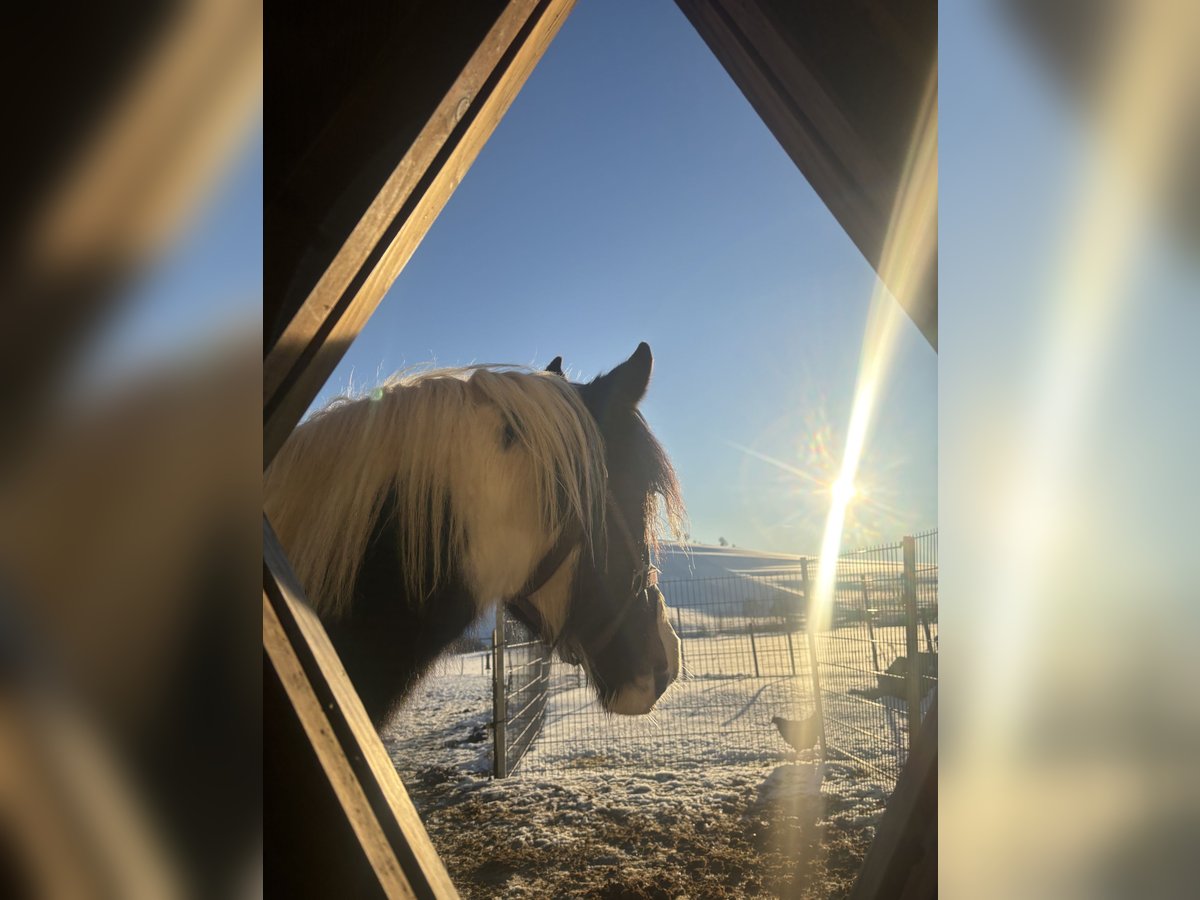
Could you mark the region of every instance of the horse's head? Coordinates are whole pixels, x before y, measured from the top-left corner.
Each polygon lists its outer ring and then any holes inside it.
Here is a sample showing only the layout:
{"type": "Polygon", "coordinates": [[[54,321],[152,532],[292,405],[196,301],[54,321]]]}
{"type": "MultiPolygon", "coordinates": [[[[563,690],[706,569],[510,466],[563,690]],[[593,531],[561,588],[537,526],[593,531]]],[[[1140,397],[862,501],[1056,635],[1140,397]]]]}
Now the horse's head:
{"type": "MultiPolygon", "coordinates": [[[[680,672],[680,642],[667,620],[666,610],[651,561],[659,519],[660,498],[673,525],[682,513],[679,492],[672,466],[637,408],[648,386],[653,362],[649,346],[642,342],[630,358],[605,375],[575,387],[601,433],[607,475],[603,534],[591,534],[591,540],[569,556],[574,565],[565,565],[527,603],[514,604],[517,614],[553,640],[565,660],[584,665],[607,711],[633,715],[647,713],[680,672]],[[545,603],[566,602],[565,616],[553,635],[546,634],[545,603]]],[[[557,358],[548,370],[562,374],[557,358]]]]}

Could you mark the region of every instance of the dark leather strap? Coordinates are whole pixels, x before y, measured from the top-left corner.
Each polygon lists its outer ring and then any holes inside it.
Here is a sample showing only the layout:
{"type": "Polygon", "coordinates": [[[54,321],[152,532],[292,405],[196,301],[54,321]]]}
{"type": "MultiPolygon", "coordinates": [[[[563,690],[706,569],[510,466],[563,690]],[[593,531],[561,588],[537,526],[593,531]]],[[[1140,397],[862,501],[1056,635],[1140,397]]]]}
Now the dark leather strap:
{"type": "MultiPolygon", "coordinates": [[[[544,619],[529,599],[548,582],[562,566],[573,549],[582,545],[583,532],[580,523],[576,522],[563,529],[555,543],[534,569],[527,581],[518,592],[503,602],[520,610],[532,622],[544,619]]],[[[561,636],[561,632],[555,639],[555,645],[561,636]]]]}
{"type": "Polygon", "coordinates": [[[542,588],[561,567],[572,550],[581,543],[581,531],[577,526],[565,529],[555,544],[538,565],[526,583],[516,596],[520,598],[528,598],[542,588]]]}
{"type": "MultiPolygon", "coordinates": [[[[515,594],[503,602],[518,609],[530,622],[545,621],[531,601],[531,597],[549,581],[561,567],[572,550],[583,545],[583,528],[576,522],[563,530],[558,539],[536,567],[523,587],[515,594]]],[[[594,653],[604,648],[615,636],[635,599],[651,586],[651,568],[647,561],[646,578],[640,590],[630,590],[620,610],[598,635],[588,637],[588,642],[594,653]]],[[[606,513],[610,522],[614,522],[629,549],[631,558],[637,559],[639,554],[637,543],[610,490],[606,495],[606,513]]],[[[569,631],[575,605],[573,601],[563,627],[555,637],[551,650],[557,649],[563,637],[569,631]]]]}

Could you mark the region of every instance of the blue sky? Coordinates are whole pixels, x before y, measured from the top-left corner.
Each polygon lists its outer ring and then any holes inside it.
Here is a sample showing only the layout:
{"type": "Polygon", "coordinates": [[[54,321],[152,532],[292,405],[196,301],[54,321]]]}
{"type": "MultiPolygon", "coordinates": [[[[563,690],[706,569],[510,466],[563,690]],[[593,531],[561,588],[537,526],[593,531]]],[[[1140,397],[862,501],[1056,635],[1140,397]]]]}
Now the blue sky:
{"type": "Polygon", "coordinates": [[[76,390],[86,392],[143,370],[150,364],[169,362],[189,353],[201,352],[235,332],[254,330],[261,334],[263,259],[263,122],[258,115],[228,161],[214,175],[212,186],[165,251],[127,287],[125,295],[78,363],[72,377],[76,390]]]}
{"type": "MultiPolygon", "coordinates": [[[[644,411],[679,468],[695,539],[712,542],[723,536],[743,547],[810,554],[817,550],[828,494],[733,446],[740,445],[826,478],[832,476],[848,415],[874,273],[672,2],[586,2],[575,10],[427,237],[333,377],[321,399],[409,365],[502,362],[542,365],[561,353],[572,377],[585,380],[623,360],[642,339],[652,346],[657,366],[644,411]]],[[[936,355],[907,320],[892,379],[861,475],[866,501],[851,508],[849,544],[890,538],[936,524],[936,355]]]]}
{"type": "MultiPolygon", "coordinates": [[[[542,365],[561,353],[572,377],[587,379],[625,359],[642,339],[652,344],[657,368],[643,410],[679,468],[695,539],[711,543],[723,536],[743,548],[815,554],[829,495],[739,446],[832,481],[849,410],[874,274],[673,3],[582,0],[443,212],[317,401],[410,365],[500,362],[542,365]]],[[[255,313],[261,298],[262,122],[175,247],[140,281],[128,308],[102,336],[84,371],[133,369],[148,356],[168,357],[255,313]]],[[[937,357],[907,320],[877,425],[861,468],[862,499],[851,506],[846,544],[854,546],[937,525],[937,357]]]]}

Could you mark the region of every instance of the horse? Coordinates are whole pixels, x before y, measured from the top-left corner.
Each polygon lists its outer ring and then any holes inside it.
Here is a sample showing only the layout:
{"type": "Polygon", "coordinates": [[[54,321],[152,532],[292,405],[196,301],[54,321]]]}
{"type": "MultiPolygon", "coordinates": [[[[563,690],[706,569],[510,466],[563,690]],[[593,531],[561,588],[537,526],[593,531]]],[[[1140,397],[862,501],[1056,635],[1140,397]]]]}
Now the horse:
{"type": "Polygon", "coordinates": [[[357,397],[336,399],[298,426],[265,474],[266,512],[373,723],[385,722],[447,646],[487,612],[506,606],[565,661],[582,666],[606,711],[621,715],[647,714],[680,672],[680,646],[656,583],[653,555],[664,530],[681,534],[683,510],[679,486],[670,460],[638,409],[650,381],[654,357],[644,341],[627,360],[585,384],[567,380],[559,356],[543,371],[511,366],[480,365],[397,376],[357,397]]]}

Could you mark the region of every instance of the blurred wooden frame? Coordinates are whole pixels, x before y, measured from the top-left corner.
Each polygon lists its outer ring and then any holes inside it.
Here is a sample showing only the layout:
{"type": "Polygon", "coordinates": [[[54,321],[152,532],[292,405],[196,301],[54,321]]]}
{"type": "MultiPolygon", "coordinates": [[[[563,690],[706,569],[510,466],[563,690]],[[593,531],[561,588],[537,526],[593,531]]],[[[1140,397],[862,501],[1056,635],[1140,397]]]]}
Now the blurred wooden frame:
{"type": "MultiPolygon", "coordinates": [[[[574,0],[501,0],[472,4],[355,0],[343,14],[366,34],[376,13],[419,51],[434,47],[423,63],[394,47],[336,57],[346,73],[343,96],[313,96],[314,107],[325,101],[330,116],[314,123],[276,185],[269,173],[264,212],[268,275],[264,300],[264,467],[273,458],[419,244],[562,24],[574,0]],[[415,97],[403,119],[390,110],[410,94],[415,97]]],[[[928,0],[861,4],[831,12],[829,4],[759,0],[677,0],[678,4],[872,265],[876,266],[903,163],[906,103],[914,107],[936,47],[936,4],[928,0]],[[812,45],[813,22],[855,52],[829,55],[812,45]],[[897,123],[877,121],[881,95],[888,109],[899,108],[897,123]],[[865,57],[878,63],[868,72],[857,61],[865,57]]],[[[264,519],[264,662],[277,678],[375,878],[384,896],[452,897],[456,892],[319,622],[307,607],[285,556],[264,519]]],[[[936,254],[918,293],[898,298],[936,348],[936,254]]],[[[267,130],[274,136],[270,47],[267,76],[267,130]]]]}

